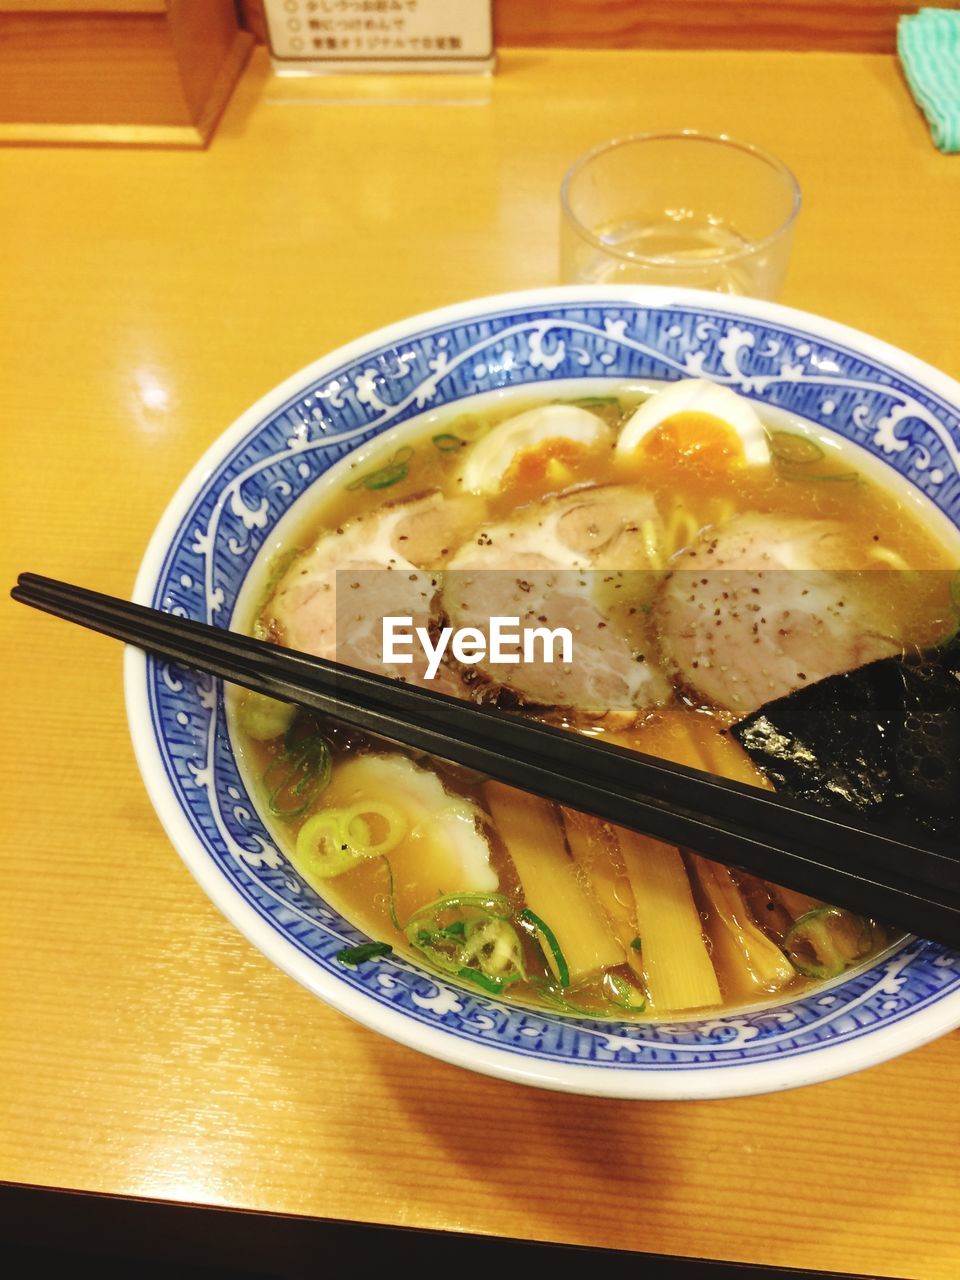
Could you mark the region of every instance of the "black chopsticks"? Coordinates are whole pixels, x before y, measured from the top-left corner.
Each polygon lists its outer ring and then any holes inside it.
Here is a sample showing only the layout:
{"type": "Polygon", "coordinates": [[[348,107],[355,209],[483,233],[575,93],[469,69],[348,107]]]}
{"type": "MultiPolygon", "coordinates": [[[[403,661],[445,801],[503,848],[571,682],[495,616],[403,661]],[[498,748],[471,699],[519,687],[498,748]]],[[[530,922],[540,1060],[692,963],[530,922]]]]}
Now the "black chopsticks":
{"type": "Polygon", "coordinates": [[[314,709],[351,726],[442,757],[567,806],[681,846],[952,946],[960,946],[960,856],[924,837],[910,842],[871,826],[754,788],[505,712],[306,655],[226,630],[33,574],[22,574],[11,594],[18,601],[121,640],[184,666],[199,669],[250,689],[314,709]]]}

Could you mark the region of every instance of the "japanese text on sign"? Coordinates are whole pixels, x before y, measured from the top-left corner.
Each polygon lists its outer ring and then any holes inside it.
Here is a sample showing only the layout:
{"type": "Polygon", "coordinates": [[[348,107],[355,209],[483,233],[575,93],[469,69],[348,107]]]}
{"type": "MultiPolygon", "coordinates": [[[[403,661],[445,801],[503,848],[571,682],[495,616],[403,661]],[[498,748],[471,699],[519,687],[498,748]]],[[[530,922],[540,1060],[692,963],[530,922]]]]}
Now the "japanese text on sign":
{"type": "Polygon", "coordinates": [[[266,0],[271,50],[276,61],[407,64],[482,62],[493,57],[491,0],[266,0]]]}

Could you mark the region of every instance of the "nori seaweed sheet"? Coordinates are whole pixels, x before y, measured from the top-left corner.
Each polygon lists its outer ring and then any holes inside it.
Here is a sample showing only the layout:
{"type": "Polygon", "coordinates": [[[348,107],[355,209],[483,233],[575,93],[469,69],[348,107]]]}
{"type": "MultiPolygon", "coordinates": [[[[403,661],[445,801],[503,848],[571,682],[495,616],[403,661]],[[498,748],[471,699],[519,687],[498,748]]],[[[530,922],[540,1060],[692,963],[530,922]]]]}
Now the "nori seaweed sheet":
{"type": "Polygon", "coordinates": [[[826,807],[853,810],[866,819],[876,819],[888,833],[905,838],[922,831],[936,834],[947,849],[960,853],[960,636],[955,636],[942,647],[910,657],[883,659],[843,675],[830,677],[767,704],[732,727],[731,732],[779,792],[826,807]]]}

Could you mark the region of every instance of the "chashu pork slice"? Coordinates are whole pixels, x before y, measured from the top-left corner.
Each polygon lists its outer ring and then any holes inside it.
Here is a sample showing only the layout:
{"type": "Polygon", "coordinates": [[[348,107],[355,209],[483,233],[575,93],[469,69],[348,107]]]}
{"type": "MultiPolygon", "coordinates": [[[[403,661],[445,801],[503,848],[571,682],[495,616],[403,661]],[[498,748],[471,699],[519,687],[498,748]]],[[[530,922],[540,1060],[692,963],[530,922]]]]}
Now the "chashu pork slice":
{"type": "MultiPolygon", "coordinates": [[[[435,629],[439,624],[439,578],[436,571],[477,520],[479,505],[473,498],[445,499],[436,492],[359,515],[335,530],[324,533],[286,569],[259,618],[269,638],[288,647],[359,668],[425,684],[426,659],[420,646],[412,645],[413,665],[385,664],[382,653],[383,619],[389,616],[412,618],[411,628],[435,629]]],[[[460,683],[449,669],[443,666],[428,686],[456,693],[460,683]]]]}
{"type": "MultiPolygon", "coordinates": [[[[636,588],[635,573],[647,578],[651,529],[660,524],[654,503],[648,494],[627,486],[596,486],[522,509],[501,522],[484,524],[450,561],[442,587],[443,607],[452,628],[477,628],[487,640],[488,655],[476,665],[482,676],[500,688],[510,689],[528,704],[563,709],[591,717],[609,716],[618,721],[635,719],[638,712],[665,699],[668,685],[638,646],[637,630],[627,625],[628,610],[619,603],[636,588]],[[534,640],[535,660],[505,664],[489,660],[490,619],[495,617],[520,619],[513,629],[568,630],[573,652],[565,662],[561,643],[534,640]]],[[[503,651],[523,656],[519,645],[503,651]]]]}
{"type": "Polygon", "coordinates": [[[828,676],[845,672],[901,650],[885,623],[882,589],[876,574],[850,569],[860,559],[843,526],[834,521],[749,513],[734,518],[719,531],[704,530],[699,539],[676,558],[653,611],[664,667],[707,702],[743,715],[774,699],[828,676]]]}

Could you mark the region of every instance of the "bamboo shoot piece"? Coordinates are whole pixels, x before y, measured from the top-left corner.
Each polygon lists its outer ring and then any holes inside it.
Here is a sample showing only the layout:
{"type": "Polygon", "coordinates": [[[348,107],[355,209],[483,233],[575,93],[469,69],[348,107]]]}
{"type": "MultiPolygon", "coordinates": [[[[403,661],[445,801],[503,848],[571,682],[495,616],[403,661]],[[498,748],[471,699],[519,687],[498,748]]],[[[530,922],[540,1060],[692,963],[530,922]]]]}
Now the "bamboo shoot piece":
{"type": "Polygon", "coordinates": [[[517,872],[527,906],[551,928],[566,959],[572,985],[596,976],[602,969],[624,964],[625,951],[608,926],[596,902],[592,900],[578,878],[576,866],[568,855],[554,805],[542,799],[495,782],[487,782],[484,787],[485,800],[517,872]]]}
{"type": "Polygon", "coordinates": [[[813,910],[820,908],[824,905],[822,901],[809,895],[777,885],[770,884],[771,891],[789,914],[794,921],[813,910]]]}
{"type": "Polygon", "coordinates": [[[634,747],[661,758],[772,791],[771,784],[730,734],[718,731],[715,719],[691,714],[688,710],[668,707],[660,710],[644,728],[640,737],[623,734],[609,734],[607,740],[634,747]]]}
{"type": "Polygon", "coordinates": [[[642,979],[642,962],[639,947],[633,946],[638,936],[635,906],[630,883],[615,834],[608,825],[577,811],[564,808],[562,812],[570,852],[586,878],[621,947],[632,970],[642,979]]]}
{"type": "Polygon", "coordinates": [[[782,943],[794,920],[778,897],[776,888],[761,878],[738,869],[735,877],[748,908],[754,918],[767,934],[771,935],[778,944],[782,943]]]}
{"type": "Polygon", "coordinates": [[[749,756],[729,733],[718,733],[714,730],[702,734],[700,743],[704,763],[695,766],[714,773],[719,776],[770,791],[774,789],[768,779],[753,763],[749,756]]]}
{"type": "Polygon", "coordinates": [[[729,868],[691,853],[691,862],[709,911],[708,933],[713,946],[713,955],[729,989],[725,994],[745,997],[778,990],[794,979],[797,972],[778,945],[764,933],[753,919],[742,894],[729,868]]]}
{"type": "Polygon", "coordinates": [[[651,1004],[659,1012],[674,1012],[718,1006],[721,1002],[720,990],[703,933],[702,924],[682,857],[677,849],[652,838],[617,827],[617,833],[635,901],[644,980],[651,1004]]]}

